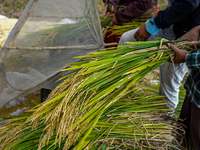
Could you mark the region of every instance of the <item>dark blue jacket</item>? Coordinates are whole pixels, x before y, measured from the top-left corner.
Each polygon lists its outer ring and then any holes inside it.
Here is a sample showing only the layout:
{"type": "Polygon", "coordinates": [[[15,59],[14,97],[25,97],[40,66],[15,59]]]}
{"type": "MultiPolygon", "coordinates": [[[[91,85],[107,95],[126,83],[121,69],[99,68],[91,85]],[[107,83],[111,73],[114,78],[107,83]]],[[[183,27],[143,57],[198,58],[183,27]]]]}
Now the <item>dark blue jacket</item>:
{"type": "Polygon", "coordinates": [[[200,0],[175,0],[170,7],[167,8],[163,11],[159,11],[157,16],[154,19],[155,23],[158,28],[164,29],[169,27],[169,26],[174,24],[174,28],[173,28],[175,35],[176,33],[176,38],[178,38],[194,27],[198,25],[200,25],[200,0]]]}

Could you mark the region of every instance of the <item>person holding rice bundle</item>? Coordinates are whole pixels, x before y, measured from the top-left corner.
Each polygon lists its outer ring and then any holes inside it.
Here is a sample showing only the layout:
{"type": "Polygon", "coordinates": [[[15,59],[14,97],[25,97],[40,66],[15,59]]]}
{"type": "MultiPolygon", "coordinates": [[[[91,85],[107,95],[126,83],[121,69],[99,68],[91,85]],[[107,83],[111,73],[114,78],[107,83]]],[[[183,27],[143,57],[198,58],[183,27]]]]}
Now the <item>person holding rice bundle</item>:
{"type": "Polygon", "coordinates": [[[105,16],[103,17],[111,17],[113,18],[112,21],[113,24],[121,24],[126,22],[130,22],[136,18],[137,18],[141,15],[145,13],[146,11],[152,7],[156,6],[157,4],[157,0],[109,0],[105,16]]]}
{"type": "MultiPolygon", "coordinates": [[[[106,12],[104,16],[104,18],[112,17],[112,20],[111,25],[121,25],[124,23],[130,22],[141,17],[142,14],[148,13],[155,12],[155,11],[157,4],[157,0],[109,0],[107,3],[107,7],[106,12]]],[[[105,43],[119,42],[120,36],[116,35],[112,35],[112,31],[108,31],[105,35],[105,43]]],[[[143,15],[146,17],[148,16],[148,18],[144,19],[146,20],[150,18],[154,16],[154,14],[150,16],[150,17],[147,15],[143,15]]]]}
{"type": "MultiPolygon", "coordinates": [[[[186,62],[187,67],[191,70],[189,75],[184,85],[184,87],[186,90],[186,96],[184,101],[179,119],[186,127],[186,133],[185,138],[186,136],[186,141],[185,145],[187,145],[187,148],[190,149],[199,150],[200,148],[200,143],[199,145],[200,139],[200,88],[200,49],[195,51],[193,51],[187,52],[189,51],[179,49],[175,46],[171,44],[167,45],[173,50],[174,50],[175,54],[174,63],[178,64],[181,63],[186,62]]],[[[191,40],[192,41],[196,41],[199,39],[200,27],[200,26],[196,26],[187,33],[181,39],[191,40]]]]}
{"type": "MultiPolygon", "coordinates": [[[[153,40],[160,37],[170,40],[175,40],[179,38],[192,28],[200,24],[199,13],[200,15],[200,0],[168,0],[168,5],[166,9],[158,12],[157,16],[149,20],[145,23],[139,28],[124,33],[120,38],[119,45],[127,44],[125,42],[153,40]]],[[[177,107],[179,100],[179,88],[184,77],[188,69],[185,63],[175,64],[174,66],[171,62],[167,62],[160,67],[160,83],[159,94],[166,96],[165,101],[170,102],[167,106],[170,108],[174,109],[177,107]]]]}

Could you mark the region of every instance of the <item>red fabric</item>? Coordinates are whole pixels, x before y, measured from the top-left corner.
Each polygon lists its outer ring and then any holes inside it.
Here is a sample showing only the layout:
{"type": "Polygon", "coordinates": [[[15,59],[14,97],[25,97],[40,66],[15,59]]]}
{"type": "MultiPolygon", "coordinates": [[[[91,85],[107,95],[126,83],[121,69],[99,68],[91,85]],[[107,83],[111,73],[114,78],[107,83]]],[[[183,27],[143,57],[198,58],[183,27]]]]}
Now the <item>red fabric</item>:
{"type": "Polygon", "coordinates": [[[158,6],[156,6],[155,10],[156,12],[154,16],[157,16],[157,14],[159,10],[158,6]]]}
{"type": "MultiPolygon", "coordinates": [[[[120,37],[119,35],[114,35],[116,34],[112,35],[110,34],[112,34],[112,30],[108,29],[111,31],[106,32],[104,36],[104,42],[107,43],[119,43],[120,37]]],[[[117,45],[113,46],[108,46],[105,48],[116,47],[117,47],[117,45]]]]}

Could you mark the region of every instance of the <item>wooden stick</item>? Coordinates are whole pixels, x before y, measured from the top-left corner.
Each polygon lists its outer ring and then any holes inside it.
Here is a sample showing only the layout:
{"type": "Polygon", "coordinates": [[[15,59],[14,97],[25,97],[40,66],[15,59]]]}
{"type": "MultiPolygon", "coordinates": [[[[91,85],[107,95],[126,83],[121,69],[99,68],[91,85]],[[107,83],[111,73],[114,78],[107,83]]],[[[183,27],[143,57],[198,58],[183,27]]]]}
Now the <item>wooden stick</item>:
{"type": "Polygon", "coordinates": [[[5,46],[5,48],[9,49],[24,50],[70,50],[74,49],[79,50],[83,50],[98,49],[102,47],[91,45],[82,45],[80,46],[67,46],[51,47],[17,47],[9,46],[5,46]]]}
{"type": "Polygon", "coordinates": [[[63,16],[51,16],[37,15],[31,15],[31,17],[42,18],[66,18],[79,19],[84,17],[81,16],[77,17],[63,16]]]}
{"type": "Polygon", "coordinates": [[[101,25],[101,23],[100,19],[97,5],[98,5],[97,0],[94,1],[95,3],[94,7],[95,6],[96,13],[95,11],[97,17],[98,17],[97,21],[98,29],[100,32],[100,39],[102,44],[104,44],[103,36],[102,32],[103,33],[101,25]]]}

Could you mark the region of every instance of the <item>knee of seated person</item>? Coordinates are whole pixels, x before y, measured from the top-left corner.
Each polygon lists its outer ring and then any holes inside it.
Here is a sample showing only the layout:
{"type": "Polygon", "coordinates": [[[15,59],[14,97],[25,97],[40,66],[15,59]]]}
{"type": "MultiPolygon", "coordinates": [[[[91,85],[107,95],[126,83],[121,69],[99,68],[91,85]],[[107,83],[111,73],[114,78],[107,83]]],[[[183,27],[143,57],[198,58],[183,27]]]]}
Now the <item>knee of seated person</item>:
{"type": "Polygon", "coordinates": [[[119,43],[119,45],[125,45],[126,39],[126,35],[127,34],[123,33],[120,38],[119,43]]]}
{"type": "Polygon", "coordinates": [[[126,45],[125,41],[126,42],[132,42],[137,40],[134,38],[134,35],[137,30],[138,29],[134,29],[129,31],[128,31],[122,34],[121,39],[120,37],[119,45],[126,45]]]}

